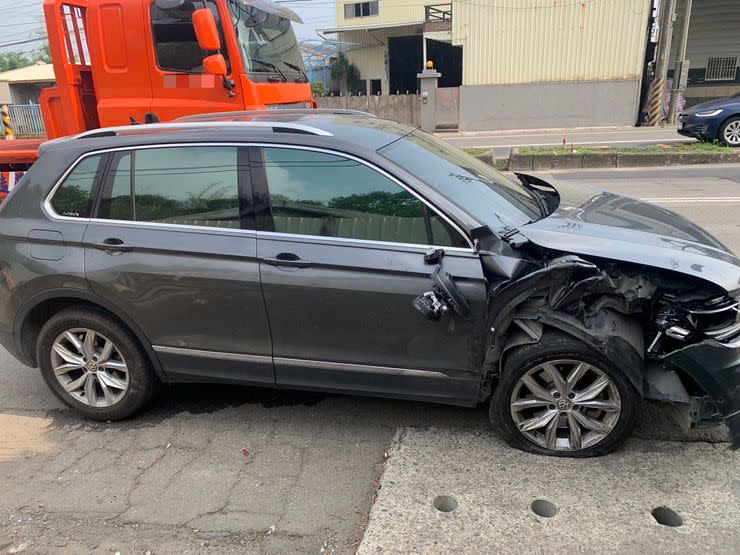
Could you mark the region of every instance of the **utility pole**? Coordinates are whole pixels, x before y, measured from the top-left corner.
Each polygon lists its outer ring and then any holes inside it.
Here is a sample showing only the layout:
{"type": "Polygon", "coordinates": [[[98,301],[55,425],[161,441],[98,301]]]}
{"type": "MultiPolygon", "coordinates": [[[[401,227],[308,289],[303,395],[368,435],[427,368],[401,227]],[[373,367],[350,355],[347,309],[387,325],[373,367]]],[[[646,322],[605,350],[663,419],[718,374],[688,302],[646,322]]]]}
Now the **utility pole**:
{"type": "Polygon", "coordinates": [[[660,124],[662,120],[662,111],[665,93],[665,83],[667,76],[672,36],[672,28],[675,11],[675,0],[660,0],[659,29],[659,38],[658,47],[656,52],[655,73],[651,85],[651,91],[649,107],[649,126],[656,126],[660,124]]]}
{"type": "Polygon", "coordinates": [[[685,89],[689,66],[690,61],[685,59],[686,55],[687,44],[692,6],[692,0],[684,0],[679,32],[677,39],[678,42],[669,111],[667,120],[669,124],[676,124],[678,102],[681,92],[685,89]]]}

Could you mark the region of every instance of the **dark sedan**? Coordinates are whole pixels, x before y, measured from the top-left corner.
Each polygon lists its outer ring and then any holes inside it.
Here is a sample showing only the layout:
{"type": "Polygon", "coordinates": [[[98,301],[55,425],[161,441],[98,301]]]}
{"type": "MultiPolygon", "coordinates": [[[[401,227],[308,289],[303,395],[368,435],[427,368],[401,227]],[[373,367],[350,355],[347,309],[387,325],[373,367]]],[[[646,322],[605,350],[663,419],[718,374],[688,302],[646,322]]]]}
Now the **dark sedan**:
{"type": "Polygon", "coordinates": [[[678,132],[683,135],[693,137],[703,141],[718,141],[732,147],[740,147],[740,93],[731,97],[714,100],[702,103],[685,110],[680,116],[678,126],[678,132]]]}
{"type": "Polygon", "coordinates": [[[727,421],[737,446],[740,434],[740,261],[720,241],[674,212],[636,199],[521,174],[511,178],[435,137],[410,126],[357,113],[290,111],[282,113],[215,114],[175,123],[105,129],[45,144],[40,158],[0,207],[0,343],[22,362],[39,369],[53,393],[84,416],[107,421],[129,417],[145,406],[161,382],[214,382],[386,396],[468,406],[487,403],[492,424],[511,445],[540,454],[583,457],[607,453],[628,435],[636,420],[640,397],[681,403],[693,425],[727,421]]]}

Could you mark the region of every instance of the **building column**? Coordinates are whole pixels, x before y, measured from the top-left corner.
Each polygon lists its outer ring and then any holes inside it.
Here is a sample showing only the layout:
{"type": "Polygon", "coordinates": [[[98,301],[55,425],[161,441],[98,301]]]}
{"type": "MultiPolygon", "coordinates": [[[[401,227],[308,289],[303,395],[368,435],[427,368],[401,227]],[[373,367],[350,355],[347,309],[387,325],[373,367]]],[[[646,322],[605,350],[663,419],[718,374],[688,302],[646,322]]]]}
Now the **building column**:
{"type": "Polygon", "coordinates": [[[424,69],[421,73],[417,74],[417,77],[420,81],[420,127],[423,131],[432,132],[436,129],[436,96],[438,80],[441,76],[432,66],[431,62],[427,62],[428,69],[424,69]]]}

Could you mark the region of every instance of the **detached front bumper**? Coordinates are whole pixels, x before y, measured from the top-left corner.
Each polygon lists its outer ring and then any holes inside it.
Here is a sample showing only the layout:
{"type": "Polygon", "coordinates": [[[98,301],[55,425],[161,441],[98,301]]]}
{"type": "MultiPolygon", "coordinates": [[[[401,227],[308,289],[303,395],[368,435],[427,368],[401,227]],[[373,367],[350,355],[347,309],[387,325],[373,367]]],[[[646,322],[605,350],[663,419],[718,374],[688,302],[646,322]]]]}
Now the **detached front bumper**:
{"type": "Polygon", "coordinates": [[[731,342],[723,343],[713,340],[706,340],[696,344],[690,345],[665,355],[664,359],[687,372],[706,392],[713,401],[724,421],[728,426],[730,430],[733,449],[740,449],[740,337],[731,342]]]}

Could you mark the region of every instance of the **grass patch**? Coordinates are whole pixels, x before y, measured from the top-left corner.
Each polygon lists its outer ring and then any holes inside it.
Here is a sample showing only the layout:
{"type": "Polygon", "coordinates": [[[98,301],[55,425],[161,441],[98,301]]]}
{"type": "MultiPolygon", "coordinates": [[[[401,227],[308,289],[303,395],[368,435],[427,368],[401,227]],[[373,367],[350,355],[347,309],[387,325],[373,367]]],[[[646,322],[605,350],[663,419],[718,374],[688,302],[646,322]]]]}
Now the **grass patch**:
{"type": "Polygon", "coordinates": [[[466,147],[462,149],[465,151],[465,152],[474,156],[479,156],[486,155],[489,153],[491,149],[487,148],[475,147],[466,147]]]}
{"type": "Polygon", "coordinates": [[[560,146],[554,147],[519,147],[519,153],[524,154],[562,154],[625,153],[644,153],[648,154],[667,153],[702,153],[706,152],[729,153],[735,151],[732,148],[715,143],[701,142],[693,142],[691,143],[665,144],[659,144],[641,147],[621,147],[599,146],[577,146],[572,149],[570,146],[564,148],[560,146]]]}

